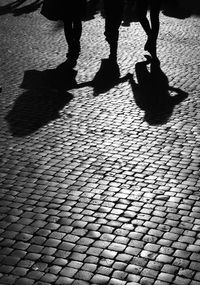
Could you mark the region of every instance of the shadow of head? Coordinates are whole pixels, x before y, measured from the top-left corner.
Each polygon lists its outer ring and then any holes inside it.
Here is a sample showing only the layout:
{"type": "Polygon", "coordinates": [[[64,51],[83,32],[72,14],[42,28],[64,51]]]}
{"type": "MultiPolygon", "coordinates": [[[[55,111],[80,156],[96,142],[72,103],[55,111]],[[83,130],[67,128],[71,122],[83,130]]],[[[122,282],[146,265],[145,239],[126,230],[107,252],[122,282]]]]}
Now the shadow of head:
{"type": "MultiPolygon", "coordinates": [[[[24,79],[22,83],[21,87],[27,90],[22,93],[17,99],[14,104],[12,110],[7,114],[6,119],[9,125],[10,130],[13,136],[24,136],[29,135],[50,122],[60,117],[59,113],[70,101],[73,97],[72,93],[67,92],[65,87],[59,85],[57,81],[51,81],[47,80],[46,73],[49,74],[49,70],[43,72],[35,71],[31,71],[25,72],[24,79]],[[57,89],[55,84],[59,87],[57,89]]],[[[48,78],[52,80],[52,77],[48,78]]]]}

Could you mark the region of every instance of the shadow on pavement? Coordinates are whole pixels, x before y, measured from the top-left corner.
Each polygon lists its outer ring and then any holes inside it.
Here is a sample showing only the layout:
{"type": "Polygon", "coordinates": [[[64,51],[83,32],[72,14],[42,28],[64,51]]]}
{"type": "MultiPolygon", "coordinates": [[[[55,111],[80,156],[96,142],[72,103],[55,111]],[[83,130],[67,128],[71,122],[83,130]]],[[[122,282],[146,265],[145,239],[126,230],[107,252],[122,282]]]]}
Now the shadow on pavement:
{"type": "Polygon", "coordinates": [[[94,92],[94,96],[97,96],[103,93],[107,92],[115,86],[129,79],[127,75],[121,78],[120,77],[120,72],[119,67],[116,61],[108,59],[102,59],[100,68],[98,72],[96,74],[93,80],[86,82],[77,85],[77,88],[81,88],[87,86],[89,86],[93,88],[94,92]]]}
{"type": "Polygon", "coordinates": [[[52,69],[43,71],[30,70],[25,72],[23,81],[20,87],[27,90],[19,96],[15,102],[13,107],[11,111],[7,114],[6,119],[9,125],[12,135],[20,137],[28,135],[36,131],[43,126],[56,119],[60,118],[59,111],[67,104],[73,99],[73,95],[65,90],[69,89],[72,85],[72,81],[75,82],[74,76],[77,75],[75,71],[70,74],[70,80],[66,77],[62,78],[57,70],[52,69]],[[66,83],[61,84],[62,81],[66,83]]]}
{"type": "Polygon", "coordinates": [[[27,90],[17,98],[11,111],[7,114],[6,119],[9,125],[12,135],[20,137],[28,135],[34,132],[43,126],[60,117],[59,112],[67,104],[73,99],[73,95],[67,91],[71,89],[76,89],[88,86],[92,87],[94,91],[94,96],[98,96],[99,94],[108,92],[112,88],[117,85],[126,81],[130,81],[136,103],[138,107],[145,111],[144,120],[151,125],[163,124],[167,122],[173,111],[174,106],[179,103],[187,97],[186,92],[174,87],[169,86],[167,77],[160,68],[160,62],[157,60],[152,60],[150,56],[146,56],[147,60],[137,63],[135,67],[138,84],[135,82],[132,75],[128,74],[121,78],[118,63],[112,59],[103,59],[99,70],[91,81],[81,83],[77,84],[76,79],[77,71],[65,62],[56,68],[42,71],[32,70],[26,71],[24,75],[23,81],[20,87],[27,90]],[[147,69],[150,65],[150,71],[147,69]]]}
{"type": "Polygon", "coordinates": [[[146,56],[147,60],[142,62],[138,62],[135,67],[136,75],[138,83],[134,82],[133,76],[130,76],[130,82],[133,92],[135,101],[139,108],[145,112],[144,116],[144,120],[151,125],[158,125],[166,123],[172,114],[173,112],[174,106],[178,104],[182,101],[187,98],[188,94],[178,88],[173,87],[169,86],[168,78],[161,69],[159,60],[152,60],[150,56],[146,56]],[[149,71],[147,65],[150,65],[149,71]]]}
{"type": "Polygon", "coordinates": [[[38,9],[41,5],[43,1],[44,0],[36,0],[32,3],[22,7],[18,8],[20,6],[26,2],[26,0],[17,0],[9,4],[2,6],[0,6],[0,15],[8,14],[9,13],[13,13],[14,16],[19,16],[26,13],[26,14],[29,13],[33,12],[38,9]]]}
{"type": "Polygon", "coordinates": [[[121,78],[118,63],[107,59],[103,59],[99,70],[92,81],[90,81],[79,84],[78,85],[75,79],[78,72],[65,62],[57,67],[56,69],[51,69],[42,71],[32,70],[26,71],[24,75],[23,81],[20,87],[27,90],[17,98],[12,109],[5,118],[7,121],[12,135],[20,137],[28,135],[34,132],[43,126],[60,117],[58,112],[63,109],[65,105],[69,103],[73,99],[73,95],[66,90],[75,89],[90,86],[94,88],[94,96],[98,96],[100,94],[108,91],[116,85],[129,79],[128,75],[121,78]]]}

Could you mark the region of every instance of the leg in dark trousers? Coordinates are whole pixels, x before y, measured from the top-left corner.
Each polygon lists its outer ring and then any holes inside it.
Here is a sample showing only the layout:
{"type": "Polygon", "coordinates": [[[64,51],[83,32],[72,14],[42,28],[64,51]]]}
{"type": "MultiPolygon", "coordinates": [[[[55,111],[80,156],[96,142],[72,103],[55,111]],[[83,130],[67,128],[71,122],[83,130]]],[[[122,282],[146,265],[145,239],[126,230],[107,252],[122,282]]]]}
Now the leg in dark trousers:
{"type": "Polygon", "coordinates": [[[82,32],[82,25],[81,20],[71,20],[69,19],[64,21],[64,30],[65,36],[68,46],[68,54],[69,56],[75,53],[75,54],[80,52],[80,40],[82,32]]]}
{"type": "Polygon", "coordinates": [[[117,56],[117,50],[119,34],[119,28],[122,20],[123,12],[123,8],[124,0],[104,0],[105,20],[105,33],[106,39],[110,47],[110,58],[116,60],[117,56]]]}
{"type": "Polygon", "coordinates": [[[62,0],[63,15],[62,18],[64,25],[64,32],[67,44],[68,44],[68,49],[67,60],[71,65],[75,65],[80,52],[80,40],[82,33],[82,21],[85,15],[86,11],[86,0],[62,0]]]}
{"type": "Polygon", "coordinates": [[[147,41],[145,45],[145,50],[149,51],[150,53],[153,57],[157,57],[156,47],[157,45],[157,40],[160,26],[159,15],[161,7],[161,0],[137,0],[137,12],[138,18],[147,36],[147,41]],[[147,17],[147,12],[149,8],[150,14],[150,22],[147,17]]]}

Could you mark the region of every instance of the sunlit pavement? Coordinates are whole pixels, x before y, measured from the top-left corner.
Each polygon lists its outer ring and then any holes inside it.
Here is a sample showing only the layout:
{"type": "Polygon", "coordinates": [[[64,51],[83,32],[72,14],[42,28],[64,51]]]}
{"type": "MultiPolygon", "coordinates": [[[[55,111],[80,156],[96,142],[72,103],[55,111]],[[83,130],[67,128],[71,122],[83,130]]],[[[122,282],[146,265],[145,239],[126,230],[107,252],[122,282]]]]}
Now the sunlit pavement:
{"type": "MultiPolygon", "coordinates": [[[[200,140],[200,45],[200,20],[196,17],[181,19],[167,17],[161,14],[161,28],[158,44],[158,54],[162,69],[168,78],[170,85],[185,91],[188,95],[171,109],[165,122],[157,118],[157,123],[148,122],[145,112],[137,103],[129,80],[124,80],[95,97],[92,85],[71,89],[65,94],[38,86],[34,78],[43,75],[42,71],[53,69],[64,60],[67,49],[62,28],[46,20],[37,12],[15,16],[11,14],[0,15],[0,56],[1,60],[0,82],[2,89],[0,96],[0,118],[1,122],[0,135],[0,260],[0,284],[28,285],[33,284],[64,284],[82,285],[89,284],[129,285],[143,284],[166,285],[170,284],[193,285],[200,284],[200,140]]],[[[76,80],[78,84],[92,80],[99,69],[103,58],[107,58],[109,50],[103,34],[104,30],[104,20],[98,15],[93,19],[84,23],[81,45],[82,50],[75,69],[77,71],[76,80]]],[[[138,22],[134,22],[128,27],[121,27],[118,54],[118,61],[121,77],[129,73],[136,81],[135,64],[144,60],[143,46],[145,42],[145,36],[138,22]]],[[[155,93],[159,90],[155,84],[155,93]]]]}

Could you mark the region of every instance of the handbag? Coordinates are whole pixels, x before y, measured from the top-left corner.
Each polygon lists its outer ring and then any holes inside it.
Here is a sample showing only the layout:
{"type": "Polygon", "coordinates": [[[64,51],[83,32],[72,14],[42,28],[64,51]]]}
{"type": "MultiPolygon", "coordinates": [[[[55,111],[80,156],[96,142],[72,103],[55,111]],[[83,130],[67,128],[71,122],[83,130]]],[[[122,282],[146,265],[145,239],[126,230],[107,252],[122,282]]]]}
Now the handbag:
{"type": "Polygon", "coordinates": [[[60,4],[59,6],[60,2],[59,0],[43,0],[43,2],[42,7],[40,12],[43,16],[49,20],[54,21],[56,21],[60,19],[62,7],[61,9],[60,4]]]}

